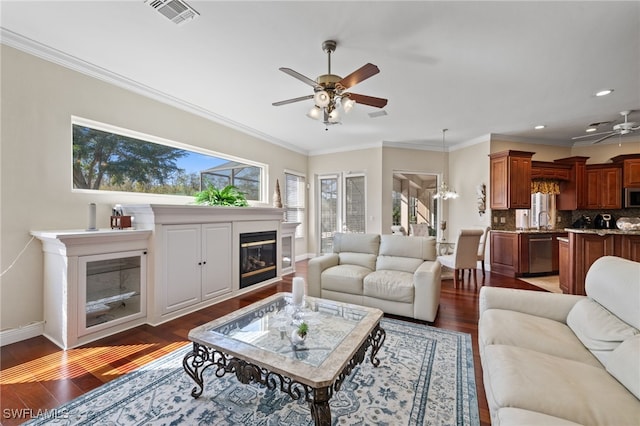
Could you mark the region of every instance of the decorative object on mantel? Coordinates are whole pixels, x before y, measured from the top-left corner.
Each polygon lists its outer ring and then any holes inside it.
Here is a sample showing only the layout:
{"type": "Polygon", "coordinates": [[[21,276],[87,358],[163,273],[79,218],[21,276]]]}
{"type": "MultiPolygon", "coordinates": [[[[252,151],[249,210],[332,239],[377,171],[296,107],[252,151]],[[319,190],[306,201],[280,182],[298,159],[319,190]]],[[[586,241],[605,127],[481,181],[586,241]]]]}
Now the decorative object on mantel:
{"type": "Polygon", "coordinates": [[[280,190],[279,181],[277,178],[276,181],[273,197],[273,207],[278,208],[282,208],[281,194],[280,190]]]}
{"type": "Polygon", "coordinates": [[[249,205],[245,197],[245,194],[239,191],[238,188],[232,185],[228,185],[221,189],[217,189],[213,185],[209,184],[207,188],[195,194],[195,203],[199,205],[220,206],[228,206],[245,207],[249,205]]]}
{"type": "Polygon", "coordinates": [[[98,230],[96,226],[96,204],[94,203],[90,203],[89,206],[89,224],[86,230],[89,231],[96,231],[98,230]]]}
{"type": "Polygon", "coordinates": [[[486,211],[486,186],[483,182],[482,184],[478,185],[476,189],[477,195],[477,203],[479,215],[482,216],[486,211]]]}
{"type": "MultiPolygon", "coordinates": [[[[445,200],[458,198],[458,194],[453,188],[449,188],[443,177],[443,179],[437,191],[433,196],[434,199],[440,199],[445,200]]],[[[443,155],[443,161],[444,159],[444,154],[446,150],[445,145],[445,132],[449,130],[445,128],[446,129],[442,129],[443,155]]],[[[447,162],[445,162],[445,172],[449,168],[446,166],[447,162]]]]}

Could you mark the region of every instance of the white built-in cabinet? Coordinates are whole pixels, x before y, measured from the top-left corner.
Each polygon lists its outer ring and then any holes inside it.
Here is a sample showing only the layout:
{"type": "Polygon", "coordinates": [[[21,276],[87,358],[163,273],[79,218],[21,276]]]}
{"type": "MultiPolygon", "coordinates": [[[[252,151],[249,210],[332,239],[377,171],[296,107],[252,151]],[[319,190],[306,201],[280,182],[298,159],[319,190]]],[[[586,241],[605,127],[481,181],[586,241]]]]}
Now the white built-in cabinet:
{"type": "Polygon", "coordinates": [[[163,258],[161,264],[163,270],[160,277],[161,284],[158,289],[161,293],[161,309],[163,314],[186,308],[206,300],[221,296],[232,291],[231,251],[232,243],[232,230],[231,223],[213,223],[209,224],[191,224],[167,225],[162,228],[163,236],[163,258]]]}
{"type": "Polygon", "coordinates": [[[147,278],[148,242],[151,232],[147,230],[116,230],[106,229],[95,231],[72,230],[68,231],[31,231],[33,235],[42,241],[44,257],[44,335],[63,349],[71,348],[145,323],[147,316],[147,278]]]}

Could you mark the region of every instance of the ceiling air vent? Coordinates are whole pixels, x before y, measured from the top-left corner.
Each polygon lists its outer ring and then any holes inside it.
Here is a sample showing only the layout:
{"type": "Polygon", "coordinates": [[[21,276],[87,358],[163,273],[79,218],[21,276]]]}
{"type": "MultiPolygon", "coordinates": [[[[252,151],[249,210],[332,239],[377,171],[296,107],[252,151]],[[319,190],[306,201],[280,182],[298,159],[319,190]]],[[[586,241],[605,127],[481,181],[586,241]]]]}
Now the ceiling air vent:
{"type": "Polygon", "coordinates": [[[369,113],[368,114],[370,118],[375,118],[385,116],[387,115],[387,112],[384,110],[379,110],[381,111],[377,111],[369,113]]]}
{"type": "Polygon", "coordinates": [[[185,2],[180,0],[147,0],[148,4],[174,23],[180,25],[185,23],[199,16],[199,13],[185,2]]]}

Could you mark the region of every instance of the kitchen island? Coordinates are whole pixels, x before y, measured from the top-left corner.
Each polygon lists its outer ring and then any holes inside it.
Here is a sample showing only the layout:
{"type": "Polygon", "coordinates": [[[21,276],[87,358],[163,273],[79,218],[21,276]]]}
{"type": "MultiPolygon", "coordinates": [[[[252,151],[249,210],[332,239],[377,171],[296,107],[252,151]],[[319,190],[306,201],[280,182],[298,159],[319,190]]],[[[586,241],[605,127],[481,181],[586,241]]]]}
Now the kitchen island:
{"type": "Polygon", "coordinates": [[[557,237],[567,237],[567,231],[563,229],[546,229],[491,230],[490,237],[490,263],[492,272],[512,277],[531,275],[544,275],[557,274],[559,270],[559,247],[557,237]]]}
{"type": "Polygon", "coordinates": [[[615,229],[576,229],[566,228],[567,238],[560,238],[559,245],[559,267],[560,287],[564,293],[580,295],[585,295],[585,280],[587,272],[595,260],[603,256],[616,256],[635,261],[640,263],[640,231],[623,231],[615,229]]]}

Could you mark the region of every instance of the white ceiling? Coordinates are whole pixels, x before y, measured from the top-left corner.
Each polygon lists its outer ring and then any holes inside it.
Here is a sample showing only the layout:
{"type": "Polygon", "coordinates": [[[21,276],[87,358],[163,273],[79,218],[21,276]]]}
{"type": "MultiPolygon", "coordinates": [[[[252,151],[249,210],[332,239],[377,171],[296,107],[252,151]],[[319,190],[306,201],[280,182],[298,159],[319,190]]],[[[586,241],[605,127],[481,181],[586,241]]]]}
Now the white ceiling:
{"type": "MultiPolygon", "coordinates": [[[[124,1],[1,1],[2,42],[164,100],[262,138],[310,154],[384,144],[441,149],[443,128],[448,128],[446,146],[471,143],[491,133],[508,135],[516,139],[571,145],[571,136],[583,135],[588,123],[621,120],[620,110],[640,110],[640,2],[574,2],[338,1],[187,1],[201,16],[179,27],[141,0],[124,1]],[[383,117],[369,118],[378,109],[360,104],[340,124],[329,128],[304,116],[312,105],[312,100],[276,107],[271,102],[312,94],[312,88],[277,69],[286,66],[313,79],[327,71],[327,58],[320,45],[329,38],[339,42],[332,58],[332,73],[344,76],[368,62],[376,64],[382,72],[352,88],[353,92],[390,99],[383,117]],[[596,98],[595,91],[613,87],[613,95],[596,98]],[[542,130],[532,130],[537,123],[548,126],[542,130]]],[[[629,119],[640,122],[640,112],[634,112],[629,119]]],[[[597,130],[611,130],[611,124],[597,130]]]]}

